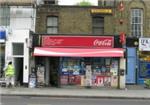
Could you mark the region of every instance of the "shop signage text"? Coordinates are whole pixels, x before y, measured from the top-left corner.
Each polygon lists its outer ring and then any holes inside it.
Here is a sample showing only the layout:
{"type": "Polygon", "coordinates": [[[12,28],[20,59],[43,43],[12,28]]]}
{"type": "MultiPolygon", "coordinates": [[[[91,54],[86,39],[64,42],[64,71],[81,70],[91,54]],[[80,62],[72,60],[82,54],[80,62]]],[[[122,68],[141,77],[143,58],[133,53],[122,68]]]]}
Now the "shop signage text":
{"type": "Polygon", "coordinates": [[[112,14],[112,9],[91,9],[91,13],[96,14],[112,14]]]}
{"type": "Polygon", "coordinates": [[[140,38],[139,41],[139,50],[142,51],[150,51],[150,38],[140,38]]]}
{"type": "Polygon", "coordinates": [[[93,48],[91,47],[96,48],[112,48],[114,44],[114,38],[111,36],[85,36],[87,37],[83,36],[42,36],[42,47],[80,47],[84,48],[84,47],[88,48],[86,47],[90,48],[88,47],[93,48]]]}
{"type": "Polygon", "coordinates": [[[6,30],[4,28],[0,27],[0,40],[3,39],[7,38],[6,37],[6,30]]]}

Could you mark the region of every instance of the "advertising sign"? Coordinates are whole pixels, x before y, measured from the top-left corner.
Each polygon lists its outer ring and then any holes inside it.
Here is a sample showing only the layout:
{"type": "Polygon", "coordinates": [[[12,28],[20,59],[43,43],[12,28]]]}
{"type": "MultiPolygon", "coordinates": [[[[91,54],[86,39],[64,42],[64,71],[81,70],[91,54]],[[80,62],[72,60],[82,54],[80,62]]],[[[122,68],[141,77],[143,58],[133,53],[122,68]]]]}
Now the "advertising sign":
{"type": "Polygon", "coordinates": [[[83,36],[42,36],[42,47],[89,47],[87,48],[91,47],[94,48],[92,47],[97,48],[112,48],[114,45],[114,37],[112,36],[85,36],[87,37],[83,36]]]}
{"type": "Polygon", "coordinates": [[[96,14],[112,14],[113,13],[112,9],[106,8],[103,8],[99,9],[91,9],[91,13],[96,14]]]}
{"type": "Polygon", "coordinates": [[[0,28],[0,44],[2,42],[3,43],[6,38],[6,32],[5,28],[1,27],[0,28]]]}
{"type": "Polygon", "coordinates": [[[59,81],[61,81],[61,85],[67,85],[68,83],[68,76],[61,76],[61,80],[59,81]]]}
{"type": "Polygon", "coordinates": [[[119,6],[118,4],[118,9],[120,12],[124,11],[125,7],[123,1],[120,1],[119,6]]]}
{"type": "Polygon", "coordinates": [[[95,84],[93,85],[97,86],[101,86],[99,87],[104,86],[108,86],[109,87],[111,83],[111,77],[109,76],[96,76],[95,84]]]}
{"type": "Polygon", "coordinates": [[[139,74],[140,78],[150,78],[150,63],[148,62],[142,62],[141,60],[140,65],[139,74]]]}
{"type": "Polygon", "coordinates": [[[150,51],[150,38],[140,38],[139,41],[139,50],[142,51],[150,51]]]}
{"type": "Polygon", "coordinates": [[[92,84],[92,76],[91,65],[86,65],[86,75],[85,73],[86,77],[86,86],[91,86],[92,84]]]}

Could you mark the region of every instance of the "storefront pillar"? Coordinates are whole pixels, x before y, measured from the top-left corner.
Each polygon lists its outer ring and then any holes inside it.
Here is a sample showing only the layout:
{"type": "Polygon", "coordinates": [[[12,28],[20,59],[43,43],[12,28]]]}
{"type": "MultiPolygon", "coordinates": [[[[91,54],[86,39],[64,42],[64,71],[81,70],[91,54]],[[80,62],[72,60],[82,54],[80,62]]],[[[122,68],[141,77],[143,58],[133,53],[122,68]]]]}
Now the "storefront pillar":
{"type": "Polygon", "coordinates": [[[46,81],[45,81],[47,86],[49,85],[49,78],[50,80],[49,75],[50,66],[49,63],[49,58],[47,57],[45,57],[45,67],[46,71],[45,69],[46,74],[45,72],[46,76],[45,80],[46,79],[46,81]]]}
{"type": "Polygon", "coordinates": [[[126,85],[125,84],[126,80],[125,75],[126,61],[126,59],[124,58],[120,58],[120,63],[119,76],[119,84],[118,84],[120,89],[125,89],[126,85]]]}

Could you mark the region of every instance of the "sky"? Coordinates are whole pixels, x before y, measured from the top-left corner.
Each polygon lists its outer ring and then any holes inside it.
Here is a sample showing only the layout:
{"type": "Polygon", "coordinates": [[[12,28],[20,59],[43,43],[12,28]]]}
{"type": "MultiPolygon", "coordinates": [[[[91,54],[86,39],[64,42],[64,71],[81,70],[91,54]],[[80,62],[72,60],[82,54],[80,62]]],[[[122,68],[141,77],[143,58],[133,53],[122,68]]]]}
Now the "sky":
{"type": "Polygon", "coordinates": [[[98,0],[58,0],[59,2],[58,1],[59,5],[75,5],[80,2],[83,1],[88,1],[92,3],[93,5],[97,5],[98,4],[98,0]]]}

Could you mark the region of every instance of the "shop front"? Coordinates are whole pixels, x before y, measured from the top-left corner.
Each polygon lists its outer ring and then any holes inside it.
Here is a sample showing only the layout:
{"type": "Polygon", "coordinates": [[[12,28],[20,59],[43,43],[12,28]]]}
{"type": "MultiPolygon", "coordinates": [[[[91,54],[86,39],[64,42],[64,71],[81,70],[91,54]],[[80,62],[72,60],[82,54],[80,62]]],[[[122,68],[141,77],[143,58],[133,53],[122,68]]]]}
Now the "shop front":
{"type": "MultiPolygon", "coordinates": [[[[41,47],[35,47],[34,50],[34,55],[36,58],[47,59],[44,65],[45,65],[46,72],[49,71],[48,75],[46,76],[49,76],[47,81],[51,81],[52,78],[50,77],[52,73],[51,71],[57,71],[56,77],[58,78],[57,81],[59,81],[60,86],[68,85],[77,86],[98,87],[117,87],[119,86],[121,81],[120,79],[120,75],[124,75],[123,71],[120,70],[122,65],[119,60],[124,57],[124,49],[120,48],[114,48],[114,36],[48,36],[44,36],[43,34],[41,43],[41,47]],[[51,62],[52,63],[47,63],[47,62],[51,62]],[[54,59],[56,58],[57,60],[54,59]]],[[[47,82],[50,83],[52,82],[47,82]]]]}
{"type": "Polygon", "coordinates": [[[149,78],[150,78],[150,38],[139,38],[139,65],[138,80],[139,85],[140,84],[144,84],[144,79],[149,78]]]}
{"type": "Polygon", "coordinates": [[[0,27],[0,78],[4,75],[3,70],[5,63],[5,46],[6,34],[6,30],[4,28],[0,27]]]}

